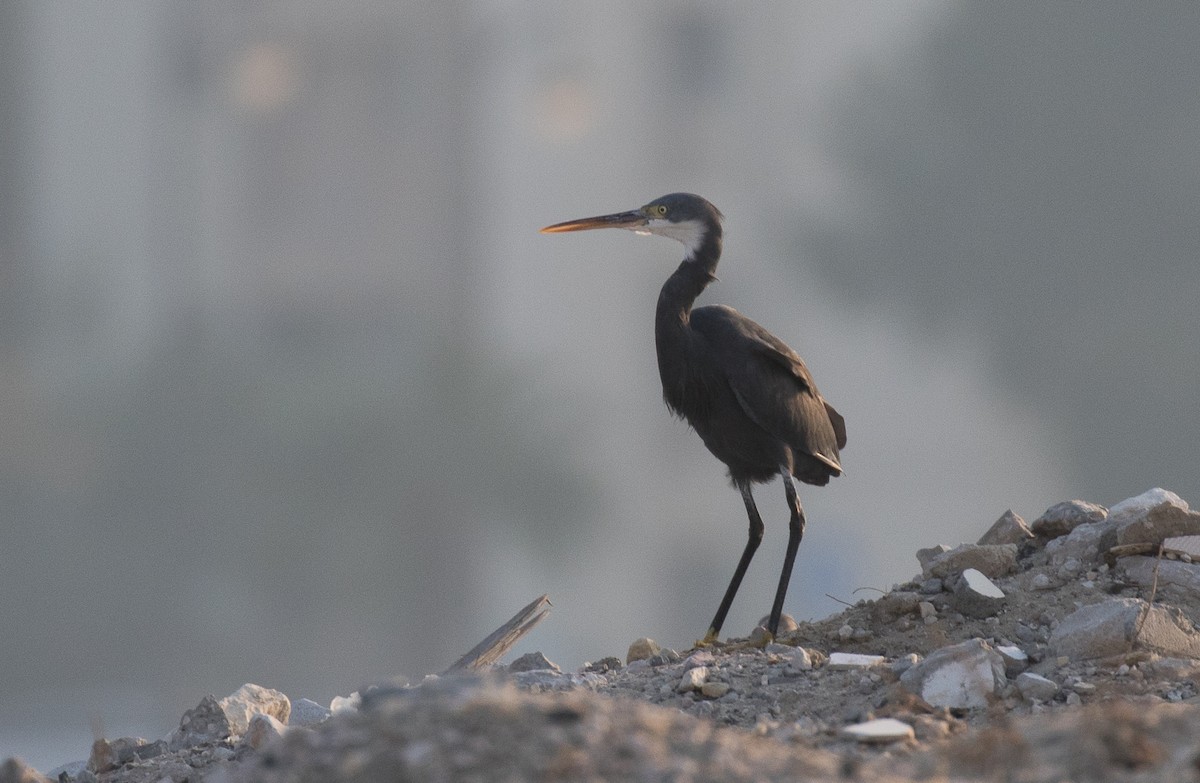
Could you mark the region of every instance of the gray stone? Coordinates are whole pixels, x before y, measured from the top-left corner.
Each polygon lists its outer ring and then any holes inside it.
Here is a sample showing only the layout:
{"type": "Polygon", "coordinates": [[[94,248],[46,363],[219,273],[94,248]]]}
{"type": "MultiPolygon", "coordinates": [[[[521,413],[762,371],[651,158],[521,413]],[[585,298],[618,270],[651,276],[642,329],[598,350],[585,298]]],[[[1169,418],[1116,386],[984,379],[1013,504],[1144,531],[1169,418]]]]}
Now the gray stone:
{"type": "MultiPolygon", "coordinates": [[[[59,781],[65,773],[67,779],[74,783],[86,770],[87,763],[84,759],[61,765],[50,770],[46,773],[46,777],[53,781],[59,781]]],[[[0,781],[6,781],[1,774],[0,781]]]]}
{"type": "Polygon", "coordinates": [[[1191,624],[1177,609],[1148,604],[1141,599],[1116,598],[1082,607],[1063,619],[1050,635],[1049,643],[1059,656],[1066,656],[1072,660],[1086,660],[1126,654],[1134,650],[1144,650],[1168,656],[1187,658],[1200,658],[1200,637],[1191,624]]]}
{"type": "Polygon", "coordinates": [[[289,718],[288,725],[305,727],[316,725],[323,722],[332,715],[332,711],[320,704],[306,698],[302,698],[293,702],[289,718]]]}
{"type": "Polygon", "coordinates": [[[647,660],[660,653],[661,649],[660,645],[652,639],[644,637],[636,640],[629,646],[626,659],[626,664],[639,660],[647,660]]]}
{"type": "Polygon", "coordinates": [[[1046,510],[1031,526],[1031,530],[1036,536],[1046,539],[1052,539],[1069,533],[1080,524],[1102,522],[1109,512],[1102,506],[1080,500],[1072,500],[1059,503],[1046,510]]]}
{"type": "Polygon", "coordinates": [[[1174,493],[1159,488],[1155,488],[1135,497],[1124,500],[1111,508],[1109,518],[1115,529],[1115,545],[1122,545],[1142,543],[1159,543],[1168,537],[1200,535],[1200,513],[1189,510],[1187,503],[1174,493]]]}
{"type": "Polygon", "coordinates": [[[1011,678],[1016,676],[1027,668],[1029,664],[1029,657],[1022,648],[1012,645],[998,645],[994,648],[1001,656],[1004,662],[1006,675],[1011,678]]]}
{"type": "Polygon", "coordinates": [[[977,543],[981,545],[1010,544],[1021,544],[1035,536],[1022,518],[1011,510],[1007,510],[981,537],[977,543]]]}
{"type": "Polygon", "coordinates": [[[950,551],[950,547],[944,544],[940,544],[932,547],[917,549],[916,556],[924,574],[928,572],[928,566],[936,559],[942,555],[950,551]]]}
{"type": "Polygon", "coordinates": [[[717,699],[726,695],[731,689],[731,684],[723,682],[706,682],[700,688],[701,695],[710,699],[717,699]]]}
{"type": "Polygon", "coordinates": [[[966,569],[973,568],[992,578],[1002,576],[1014,570],[1016,566],[1017,548],[1015,544],[984,545],[972,544],[964,544],[951,550],[943,552],[927,560],[924,565],[926,576],[941,578],[956,576],[966,569]]]}
{"type": "Polygon", "coordinates": [[[936,650],[921,662],[911,667],[900,676],[900,681],[904,687],[934,706],[952,708],[977,708],[986,707],[997,691],[1005,686],[1006,680],[1003,658],[982,639],[977,638],[936,650]]]}
{"type": "Polygon", "coordinates": [[[1152,587],[1156,581],[1160,585],[1174,585],[1192,594],[1194,598],[1200,598],[1200,564],[1142,556],[1134,556],[1118,559],[1118,566],[1128,579],[1144,587],[1152,587]]]}
{"type": "Polygon", "coordinates": [[[841,731],[843,736],[868,744],[878,744],[912,740],[916,737],[912,725],[893,718],[880,718],[844,727],[841,731]]]}
{"type": "Polygon", "coordinates": [[[549,660],[539,651],[524,654],[508,665],[507,670],[512,673],[539,670],[550,670],[556,672],[561,672],[560,667],[549,660]]]}
{"type": "Polygon", "coordinates": [[[683,663],[683,667],[685,670],[699,667],[712,665],[715,661],[715,657],[713,653],[707,650],[701,650],[691,654],[683,663]]]}
{"type": "Polygon", "coordinates": [[[996,614],[1005,602],[1005,594],[989,579],[977,569],[970,568],[963,571],[962,576],[955,587],[952,602],[956,610],[969,617],[984,618],[996,614]]]}
{"type": "Polygon", "coordinates": [[[1059,691],[1059,686],[1053,681],[1040,675],[1030,672],[1024,672],[1016,677],[1015,683],[1022,696],[1029,701],[1047,701],[1053,698],[1059,691]]]}
{"type": "Polygon", "coordinates": [[[873,614],[877,620],[885,621],[902,616],[916,613],[921,599],[920,593],[896,590],[888,593],[876,600],[872,606],[873,614]]]}
{"type": "Polygon", "coordinates": [[[1113,525],[1106,521],[1092,523],[1083,523],[1078,525],[1067,534],[1056,538],[1046,544],[1045,550],[1053,564],[1060,566],[1072,560],[1081,563],[1089,563],[1098,561],[1102,552],[1112,545],[1109,541],[1112,537],[1113,525]]]}

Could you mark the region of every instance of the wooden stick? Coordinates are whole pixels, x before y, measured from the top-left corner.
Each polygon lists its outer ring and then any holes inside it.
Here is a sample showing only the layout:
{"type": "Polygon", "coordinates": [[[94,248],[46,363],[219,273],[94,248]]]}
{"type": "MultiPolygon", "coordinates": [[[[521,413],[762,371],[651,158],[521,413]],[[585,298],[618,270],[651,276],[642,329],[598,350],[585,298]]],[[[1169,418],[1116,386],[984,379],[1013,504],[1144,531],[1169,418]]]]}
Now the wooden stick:
{"type": "Polygon", "coordinates": [[[451,666],[444,674],[467,671],[476,671],[494,663],[506,653],[522,638],[547,616],[552,605],[547,595],[544,594],[525,607],[506,623],[497,629],[451,666]]]}

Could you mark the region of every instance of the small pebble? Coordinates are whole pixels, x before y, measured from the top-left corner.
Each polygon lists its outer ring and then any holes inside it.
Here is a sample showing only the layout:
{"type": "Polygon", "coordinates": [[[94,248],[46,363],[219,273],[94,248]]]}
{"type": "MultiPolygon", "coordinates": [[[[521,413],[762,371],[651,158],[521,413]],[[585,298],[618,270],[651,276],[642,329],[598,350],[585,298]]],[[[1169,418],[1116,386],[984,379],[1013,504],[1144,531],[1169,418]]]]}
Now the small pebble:
{"type": "Polygon", "coordinates": [[[731,684],[722,682],[705,682],[700,689],[701,694],[706,698],[713,699],[717,699],[727,694],[731,689],[731,684]]]}

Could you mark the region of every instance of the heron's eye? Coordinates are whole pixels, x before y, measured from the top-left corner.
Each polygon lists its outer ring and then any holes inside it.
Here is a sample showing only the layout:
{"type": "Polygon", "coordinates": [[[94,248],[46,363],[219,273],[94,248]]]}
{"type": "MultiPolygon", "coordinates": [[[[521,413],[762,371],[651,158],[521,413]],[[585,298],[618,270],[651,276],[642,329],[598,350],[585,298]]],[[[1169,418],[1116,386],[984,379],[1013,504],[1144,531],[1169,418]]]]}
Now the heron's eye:
{"type": "Polygon", "coordinates": [[[667,213],[667,209],[666,205],[660,205],[656,205],[653,209],[654,213],[659,216],[663,216],[667,213]]]}

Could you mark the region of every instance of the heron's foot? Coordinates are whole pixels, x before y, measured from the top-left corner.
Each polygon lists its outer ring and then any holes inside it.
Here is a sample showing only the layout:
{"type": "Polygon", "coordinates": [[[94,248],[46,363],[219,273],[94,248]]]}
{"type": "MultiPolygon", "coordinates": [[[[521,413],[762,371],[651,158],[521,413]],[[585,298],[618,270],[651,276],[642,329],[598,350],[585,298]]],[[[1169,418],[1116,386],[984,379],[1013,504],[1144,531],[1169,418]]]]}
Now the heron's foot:
{"type": "Polygon", "coordinates": [[[718,638],[718,629],[710,628],[702,639],[695,641],[694,646],[697,649],[704,649],[719,646],[721,644],[718,638]]]}

